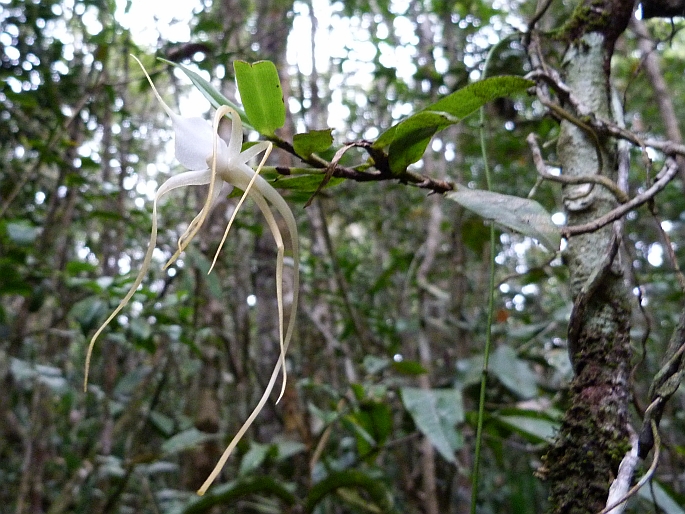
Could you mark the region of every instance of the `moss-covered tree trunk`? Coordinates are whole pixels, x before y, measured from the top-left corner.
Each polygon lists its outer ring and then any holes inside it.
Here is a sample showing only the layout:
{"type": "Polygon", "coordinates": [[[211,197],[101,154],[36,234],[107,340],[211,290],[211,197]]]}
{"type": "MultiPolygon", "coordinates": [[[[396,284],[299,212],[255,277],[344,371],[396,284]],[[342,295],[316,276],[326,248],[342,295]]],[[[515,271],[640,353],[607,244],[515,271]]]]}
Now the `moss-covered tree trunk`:
{"type": "MultiPolygon", "coordinates": [[[[569,268],[574,306],[569,324],[568,343],[575,374],[570,390],[569,404],[558,436],[545,458],[545,468],[551,487],[551,511],[555,513],[596,513],[605,508],[609,487],[616,475],[619,463],[629,447],[628,426],[630,351],[630,305],[616,250],[620,241],[620,226],[608,225],[596,231],[570,238],[564,255],[569,268]]],[[[625,29],[633,9],[633,0],[584,0],[575,12],[564,32],[568,44],[563,63],[563,79],[569,88],[573,102],[566,100],[564,108],[579,119],[589,112],[603,119],[611,119],[610,61],[615,41],[625,29]]],[[[616,181],[618,170],[615,141],[590,132],[579,124],[563,120],[557,150],[564,174],[568,176],[584,176],[600,173],[616,181]]],[[[568,225],[580,225],[596,219],[616,206],[616,200],[608,190],[596,184],[565,185],[563,196],[568,225]]]]}

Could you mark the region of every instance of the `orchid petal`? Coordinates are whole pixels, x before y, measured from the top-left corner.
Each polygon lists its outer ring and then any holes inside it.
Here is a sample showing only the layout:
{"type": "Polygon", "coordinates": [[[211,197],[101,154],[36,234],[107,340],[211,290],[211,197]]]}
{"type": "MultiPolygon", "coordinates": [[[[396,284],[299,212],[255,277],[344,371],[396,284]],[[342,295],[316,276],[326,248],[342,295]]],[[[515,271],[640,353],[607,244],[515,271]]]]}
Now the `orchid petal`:
{"type": "Polygon", "coordinates": [[[88,382],[90,363],[95,343],[97,339],[104,330],[109,324],[128,303],[139,287],[149,269],[156,243],[157,231],[157,204],[160,198],[168,192],[174,189],[195,183],[206,183],[208,170],[187,172],[171,178],[164,183],[158,190],[153,201],[152,224],[150,238],[147,250],[137,276],[128,292],[115,309],[99,328],[90,340],[86,356],[84,383],[84,391],[86,391],[88,382]]]}
{"type": "MultiPolygon", "coordinates": [[[[191,222],[183,234],[179,237],[178,244],[178,248],[172,257],[167,262],[162,269],[168,268],[180,255],[190,242],[192,238],[190,235],[195,229],[196,225],[200,222],[200,219],[203,214],[201,210],[191,222]]],[[[233,188],[232,185],[224,182],[220,189],[216,189],[213,193],[209,208],[210,213],[218,204],[221,197],[229,194],[233,188]]],[[[203,185],[209,182],[203,182],[202,185],[203,185]]]]}
{"type": "MultiPolygon", "coordinates": [[[[260,142],[251,146],[244,151],[239,154],[239,159],[235,159],[242,163],[246,163],[255,157],[260,153],[269,149],[273,147],[273,143],[267,142],[260,142]]],[[[263,158],[262,161],[266,161],[263,158]]]]}
{"type": "Polygon", "coordinates": [[[176,115],[168,106],[161,97],[158,92],[154,84],[146,70],[140,60],[131,53],[131,57],[138,63],[151,86],[154,93],[156,97],[161,104],[166,113],[173,119],[176,115]]]}
{"type": "Polygon", "coordinates": [[[276,403],[280,402],[284,394],[287,381],[287,371],[285,362],[286,344],[284,337],[283,277],[284,245],[280,229],[267,202],[261,192],[264,188],[263,186],[252,189],[256,181],[260,180],[270,187],[259,174],[269,156],[273,148],[273,144],[269,142],[257,144],[240,154],[242,158],[249,160],[263,150],[264,155],[257,169],[253,171],[243,162],[239,163],[238,168],[245,176],[252,172],[252,177],[244,189],[244,193],[235,210],[230,220],[214,259],[215,261],[236,215],[238,210],[249,193],[262,212],[273,235],[277,246],[277,264],[276,269],[277,303],[279,323],[279,333],[280,359],[283,372],[282,387],[276,403]]]}
{"type": "Polygon", "coordinates": [[[282,388],[276,403],[280,402],[285,390],[287,379],[287,372],[285,364],[284,323],[282,281],[284,253],[284,246],[281,232],[275,220],[268,204],[264,198],[258,190],[252,190],[252,187],[259,176],[258,174],[271,152],[272,148],[272,144],[268,142],[265,154],[259,166],[253,175],[236,207],[233,212],[210,267],[209,272],[213,269],[219,254],[237,214],[240,208],[249,194],[255,201],[267,220],[267,223],[273,235],[278,249],[277,258],[276,283],[277,285],[277,300],[279,323],[279,338],[280,354],[279,359],[281,362],[283,373],[282,388]]]}
{"type": "Polygon", "coordinates": [[[287,346],[284,335],[283,277],[284,253],[285,248],[283,242],[282,235],[268,204],[261,194],[253,192],[252,197],[264,215],[266,220],[275,240],[277,247],[276,282],[277,294],[277,304],[279,324],[279,341],[280,353],[279,360],[282,367],[283,377],[281,390],[276,403],[280,402],[285,390],[287,379],[287,372],[285,364],[285,357],[287,346]]]}
{"type": "Polygon", "coordinates": [[[212,142],[214,135],[211,124],[205,119],[198,117],[185,118],[174,114],[171,115],[174,129],[175,147],[175,157],[183,166],[189,169],[197,169],[206,167],[208,159],[212,156],[212,142]]]}
{"type": "MultiPolygon", "coordinates": [[[[187,186],[204,185],[209,183],[211,179],[211,170],[204,170],[200,171],[194,171],[186,172],[170,178],[161,185],[157,193],[162,195],[171,190],[181,187],[187,186]]],[[[196,217],[179,239],[178,245],[179,249],[175,253],[161,269],[165,270],[175,261],[187,244],[182,244],[182,242],[196,221],[196,217]]]]}
{"type": "Polygon", "coordinates": [[[279,373],[281,365],[280,359],[274,369],[264,392],[260,400],[255,408],[248,418],[233,438],[224,452],[213,470],[197,492],[201,497],[220,473],[228,458],[263,408],[270,394],[273,389],[279,373]]]}
{"type": "MultiPolygon", "coordinates": [[[[277,257],[277,291],[280,326],[280,342],[282,359],[293,334],[296,318],[296,307],[298,299],[299,281],[299,243],[297,239],[297,227],[292,212],[282,197],[271,185],[248,166],[241,162],[222,172],[222,178],[233,183],[238,187],[247,191],[254,185],[255,190],[251,196],[262,211],[277,244],[279,251],[277,257]],[[281,232],[265,199],[271,203],[283,218],[290,234],[295,262],[293,281],[293,306],[285,336],[283,336],[282,274],[283,264],[283,253],[281,232]],[[262,201],[258,202],[258,196],[262,201]]],[[[285,363],[283,362],[284,379],[279,401],[284,393],[286,376],[285,363]]],[[[258,172],[264,164],[266,156],[258,166],[258,172]]],[[[249,149],[241,154],[246,154],[249,149]]]]}
{"type": "MultiPolygon", "coordinates": [[[[207,161],[212,155],[212,143],[214,132],[210,123],[201,117],[193,117],[185,118],[173,112],[161,97],[149,75],[137,57],[132,56],[140,66],[152,88],[155,95],[165,111],[171,119],[174,128],[175,148],[175,156],[182,165],[189,169],[199,169],[207,166],[207,161]]],[[[222,140],[223,146],[220,150],[221,154],[227,151],[226,144],[222,140]]]]}
{"type": "Polygon", "coordinates": [[[231,134],[228,146],[228,156],[234,156],[239,155],[242,147],[243,135],[243,129],[242,120],[236,110],[228,106],[224,106],[227,112],[230,112],[232,121],[231,130],[231,134]]]}
{"type": "Polygon", "coordinates": [[[294,331],[299,293],[299,246],[296,223],[292,212],[278,192],[265,181],[258,174],[265,161],[265,156],[255,173],[244,163],[224,172],[231,175],[221,178],[230,179],[238,187],[245,189],[245,194],[249,193],[264,215],[278,246],[277,265],[276,272],[278,305],[279,309],[279,323],[281,339],[281,354],[275,366],[265,390],[256,407],[231,441],[213,470],[198,491],[198,495],[203,495],[219,474],[232,452],[263,408],[274,387],[280,371],[282,367],[284,373],[283,387],[279,400],[283,393],[285,385],[285,361],[284,356],[294,331]],[[283,259],[284,247],[280,230],[274,218],[269,205],[267,199],[284,219],[291,239],[294,263],[293,274],[293,301],[285,337],[283,337],[283,313],[282,290],[284,257],[283,259]],[[250,180],[244,185],[245,178],[251,171],[253,174],[250,180]]]}
{"type": "MultiPolygon", "coordinates": [[[[247,173],[239,167],[239,168],[247,178],[251,172],[252,176],[246,186],[243,187],[244,192],[234,210],[226,228],[224,234],[216,252],[212,263],[209,270],[210,273],[214,266],[232,225],[239,210],[250,192],[254,183],[259,178],[259,173],[264,164],[271,152],[273,147],[272,143],[260,143],[250,148],[260,147],[255,154],[256,156],[259,152],[267,150],[256,172],[251,169],[244,164],[241,163],[239,166],[247,168],[248,172],[247,173]]],[[[252,194],[262,196],[258,192],[252,194]]],[[[271,214],[267,204],[267,208],[269,215],[271,214]]],[[[235,173],[228,173],[235,177],[235,173]]]]}
{"type": "Polygon", "coordinates": [[[156,194],[160,196],[165,194],[168,192],[181,187],[192,186],[205,185],[209,183],[211,176],[211,171],[208,169],[184,172],[169,178],[159,187],[156,194]]]}
{"type": "Polygon", "coordinates": [[[215,186],[217,170],[217,161],[220,156],[218,155],[220,147],[219,141],[225,144],[218,136],[218,127],[220,119],[229,111],[233,110],[226,106],[222,106],[216,111],[212,127],[212,145],[209,187],[207,198],[199,214],[193,220],[179,240],[179,247],[166,266],[170,265],[180,254],[194,237],[202,226],[207,216],[214,201],[215,195],[215,186]]]}
{"type": "MultiPolygon", "coordinates": [[[[292,256],[294,261],[292,290],[293,288],[293,298],[288,325],[282,344],[283,352],[287,351],[288,346],[293,334],[296,320],[299,295],[299,246],[297,225],[292,212],[282,196],[265,180],[261,176],[257,176],[255,187],[259,192],[272,206],[281,216],[285,223],[290,236],[292,248],[292,256]]],[[[280,253],[280,259],[277,258],[277,284],[282,284],[283,257],[280,253]]],[[[270,228],[276,239],[277,237],[276,233],[280,230],[275,223],[270,228]]],[[[248,168],[241,171],[245,172],[250,168],[244,164],[240,168],[248,168]]],[[[269,221],[264,208],[259,208],[264,212],[268,224],[269,221]]],[[[262,169],[263,160],[258,169],[262,169]]],[[[237,180],[236,185],[240,187],[237,180]]]]}
{"type": "MultiPolygon", "coordinates": [[[[244,193],[233,212],[216,253],[209,271],[213,269],[221,249],[239,209],[249,194],[257,204],[262,212],[273,235],[278,249],[277,258],[276,280],[277,286],[277,299],[279,322],[279,338],[280,356],[283,372],[282,388],[276,403],[280,402],[285,390],[287,379],[287,372],[285,364],[285,356],[287,343],[284,337],[284,316],[282,287],[283,283],[283,272],[284,246],[281,232],[274,218],[269,206],[261,192],[263,190],[272,191],[285,203],[280,196],[259,174],[273,147],[272,143],[265,142],[254,146],[264,148],[253,153],[255,155],[260,151],[266,150],[264,156],[255,172],[241,161],[223,172],[229,176],[224,179],[232,179],[240,187],[244,189],[244,193]],[[243,181],[252,174],[247,184],[243,186],[243,181]],[[257,180],[258,185],[255,189],[251,189],[257,180]]],[[[291,326],[294,322],[294,318],[289,321],[289,330],[292,335],[291,326]]],[[[253,147],[240,154],[244,157],[253,147]]],[[[292,212],[286,207],[292,218],[292,212]]]]}

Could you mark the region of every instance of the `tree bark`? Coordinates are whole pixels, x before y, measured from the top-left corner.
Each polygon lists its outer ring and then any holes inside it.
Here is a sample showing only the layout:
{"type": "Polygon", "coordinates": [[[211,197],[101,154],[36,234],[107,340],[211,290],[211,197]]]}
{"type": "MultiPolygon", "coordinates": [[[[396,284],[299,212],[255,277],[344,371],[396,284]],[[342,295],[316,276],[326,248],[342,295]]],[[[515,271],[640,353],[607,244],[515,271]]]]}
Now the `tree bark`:
{"type": "MultiPolygon", "coordinates": [[[[570,387],[569,402],[558,436],[545,457],[542,472],[550,481],[550,511],[556,513],[597,513],[606,505],[609,485],[616,476],[619,463],[629,447],[628,421],[630,356],[630,306],[617,251],[621,235],[621,226],[615,224],[590,233],[569,238],[564,258],[569,267],[571,287],[574,304],[569,323],[568,347],[575,374],[570,387]]],[[[581,2],[564,31],[569,43],[563,62],[563,75],[571,96],[581,108],[574,115],[579,117],[589,112],[604,119],[611,119],[610,63],[615,41],[625,29],[633,10],[633,2],[615,0],[581,2]]],[[[616,181],[618,169],[615,141],[586,131],[577,125],[565,120],[561,124],[557,150],[564,174],[570,176],[602,174],[616,181]]],[[[565,186],[563,192],[564,207],[568,225],[582,224],[597,218],[615,207],[617,200],[604,188],[587,184],[565,186]]],[[[564,105],[567,110],[573,111],[573,105],[564,105]]]]}

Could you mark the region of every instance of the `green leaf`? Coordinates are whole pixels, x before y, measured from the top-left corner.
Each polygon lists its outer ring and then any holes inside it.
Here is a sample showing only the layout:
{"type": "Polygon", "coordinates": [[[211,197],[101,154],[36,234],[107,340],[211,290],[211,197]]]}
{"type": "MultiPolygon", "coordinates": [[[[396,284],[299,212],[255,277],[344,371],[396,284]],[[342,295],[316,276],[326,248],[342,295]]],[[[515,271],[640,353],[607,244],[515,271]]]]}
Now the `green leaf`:
{"type": "Polygon", "coordinates": [[[499,346],[491,356],[489,368],[491,373],[508,389],[522,399],[526,399],[534,397],[537,393],[536,375],[531,368],[528,363],[518,358],[516,353],[510,346],[499,346]]]}
{"type": "Polygon", "coordinates": [[[427,111],[418,113],[398,125],[388,151],[390,169],[394,172],[402,172],[411,164],[420,160],[434,134],[452,124],[458,123],[460,119],[452,117],[445,113],[427,111]]]}
{"type": "Polygon", "coordinates": [[[167,455],[180,453],[185,450],[190,449],[208,440],[215,438],[215,436],[200,431],[194,427],[177,434],[164,442],[161,447],[163,454],[167,455]]]}
{"type": "Polygon", "coordinates": [[[209,273],[211,263],[205,255],[194,247],[190,246],[186,250],[186,259],[192,267],[196,267],[201,273],[208,290],[215,298],[219,299],[223,298],[224,292],[222,288],[220,280],[216,273],[209,273]]]}
{"type": "Polygon", "coordinates": [[[137,367],[122,377],[120,379],[117,383],[114,390],[114,395],[117,397],[132,395],[150,372],[150,368],[146,366],[142,367],[137,367]]]}
{"type": "Polygon", "coordinates": [[[329,425],[338,420],[341,416],[339,412],[319,409],[312,403],[308,403],[308,409],[312,415],[322,421],[324,425],[329,425]]]}
{"type": "Polygon", "coordinates": [[[299,156],[304,158],[308,157],[313,153],[323,152],[329,148],[333,142],[332,133],[332,129],[327,129],[323,130],[314,130],[306,133],[296,134],[293,139],[293,146],[296,152],[299,156]]]}
{"type": "Polygon", "coordinates": [[[521,92],[535,84],[531,81],[515,76],[499,76],[485,79],[469,85],[443,98],[390,128],[379,137],[373,146],[378,149],[388,148],[388,157],[391,171],[399,173],[405,170],[409,164],[416,162],[421,158],[434,134],[453,124],[457,123],[490,101],[521,92]]]}
{"type": "MultiPolygon", "coordinates": [[[[291,190],[301,192],[312,193],[317,190],[322,181],[326,177],[322,174],[314,174],[310,175],[288,176],[280,176],[271,183],[275,188],[291,190]]],[[[333,177],[325,184],[324,189],[326,189],[343,183],[345,179],[333,177]]]]}
{"type": "Polygon", "coordinates": [[[344,421],[349,421],[358,425],[354,427],[355,432],[357,436],[357,446],[359,455],[373,460],[372,450],[373,450],[383,445],[389,436],[392,430],[392,412],[390,408],[386,403],[376,402],[364,402],[357,411],[346,417],[344,421]]]}
{"type": "Polygon", "coordinates": [[[170,437],[175,429],[175,420],[165,414],[161,413],[157,411],[150,411],[149,417],[151,424],[165,436],[170,437]]]}
{"type": "Polygon", "coordinates": [[[388,438],[392,430],[392,412],[388,404],[379,402],[371,402],[362,405],[358,414],[360,420],[366,427],[368,432],[372,434],[376,442],[380,445],[384,444],[388,438]]]}
{"type": "Polygon", "coordinates": [[[97,296],[90,296],[73,304],[69,312],[69,317],[77,322],[80,326],[84,335],[95,329],[107,312],[108,306],[105,301],[97,296]]]}
{"type": "Polygon", "coordinates": [[[412,376],[419,375],[427,373],[427,371],[419,362],[411,360],[405,360],[398,362],[392,362],[392,368],[399,373],[412,376]]]}
{"type": "Polygon", "coordinates": [[[236,110],[240,116],[244,126],[248,128],[254,128],[249,122],[247,115],[238,105],[227,98],[218,91],[207,81],[200,75],[192,70],[180,64],[160,58],[158,59],[183,71],[197,89],[201,92],[214,108],[219,108],[224,104],[236,110]]]}
{"type": "Polygon", "coordinates": [[[282,127],[285,123],[285,104],[277,69],[272,61],[260,61],[252,64],[242,61],[234,61],[234,68],[238,87],[243,105],[248,118],[253,127],[260,133],[268,136],[273,135],[275,130],[282,127]]]}
{"type": "Polygon", "coordinates": [[[452,463],[456,462],[453,452],[462,446],[462,438],[455,428],[455,424],[463,422],[464,416],[462,397],[460,391],[453,389],[424,389],[407,387],[401,389],[401,394],[404,405],[412,417],[418,429],[430,440],[433,445],[447,461],[452,463]]]}
{"type": "Polygon", "coordinates": [[[553,252],[559,250],[561,239],[560,229],[551,221],[551,215],[536,201],[529,199],[480,190],[472,190],[461,188],[459,190],[446,193],[446,197],[486,219],[491,220],[505,227],[538,240],[544,247],[553,252]]]}
{"type": "Polygon", "coordinates": [[[276,454],[275,459],[278,461],[282,461],[287,459],[297,454],[307,450],[307,446],[302,443],[294,441],[290,441],[284,440],[271,445],[276,447],[276,454]]]}
{"type": "Polygon", "coordinates": [[[69,391],[69,383],[64,377],[62,371],[58,368],[49,366],[31,363],[20,359],[10,358],[10,365],[9,369],[16,381],[32,380],[37,380],[57,394],[63,394],[69,391]]]}
{"type": "Polygon", "coordinates": [[[273,446],[271,445],[252,442],[250,445],[250,449],[246,452],[241,461],[238,476],[244,476],[254,471],[262,465],[268,456],[270,451],[274,450],[273,446]]]}
{"type": "Polygon", "coordinates": [[[14,294],[27,296],[31,295],[33,291],[33,287],[28,283],[23,275],[23,270],[20,266],[21,263],[14,259],[10,258],[0,258],[0,294],[14,294]]]}
{"type": "Polygon", "coordinates": [[[341,422],[344,427],[352,432],[356,435],[359,445],[359,441],[363,441],[368,447],[372,447],[376,445],[373,435],[369,433],[366,429],[360,422],[355,415],[350,414],[341,418],[341,422]]]}
{"type": "Polygon", "coordinates": [[[376,374],[381,372],[387,368],[390,364],[390,360],[387,358],[378,357],[371,355],[366,355],[363,360],[362,364],[367,374],[376,374]]]}
{"type": "Polygon", "coordinates": [[[559,427],[559,423],[549,419],[545,416],[539,413],[533,413],[535,416],[525,415],[494,415],[492,419],[495,419],[510,429],[520,434],[535,443],[548,442],[554,437],[559,427]]]}

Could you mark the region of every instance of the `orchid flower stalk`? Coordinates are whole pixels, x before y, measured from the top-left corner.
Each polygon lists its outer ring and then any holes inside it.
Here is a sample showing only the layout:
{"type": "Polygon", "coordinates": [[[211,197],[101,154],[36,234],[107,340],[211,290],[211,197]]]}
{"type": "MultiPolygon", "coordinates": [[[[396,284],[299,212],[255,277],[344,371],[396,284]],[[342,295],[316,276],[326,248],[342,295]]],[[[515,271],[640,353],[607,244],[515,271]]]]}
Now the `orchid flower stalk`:
{"type": "Polygon", "coordinates": [[[201,228],[213,207],[235,186],[244,191],[231,217],[215,255],[209,271],[213,268],[238,211],[248,196],[254,201],[263,214],[277,246],[276,277],[276,289],[278,309],[280,355],[265,390],[256,407],[227,447],[214,469],[197,493],[202,495],[216,478],[233,450],[264,406],[274,387],[280,371],[283,375],[281,391],[277,403],[283,397],[286,381],[285,353],[293,334],[296,317],[299,283],[299,248],[297,226],[292,212],[283,198],[259,173],[267,160],[273,145],[269,142],[259,142],[242,151],[243,127],[239,114],[229,106],[218,107],[212,124],[200,117],[185,118],[174,113],[162,99],[140,61],[134,57],[141,67],[155,94],[173,124],[175,141],[175,156],[180,163],[190,170],[172,177],[162,184],[157,191],[152,205],[152,225],[149,244],[139,272],[130,289],[120,303],[91,338],[86,357],[84,391],[87,387],[91,356],[95,342],[107,326],[129,302],[142,282],[150,266],[157,238],[157,205],[162,196],[173,190],[186,186],[209,185],[207,198],[201,210],[178,240],[178,248],[166,264],[165,269],[176,260],[201,228]],[[284,255],[285,247],[281,231],[275,219],[272,208],[284,219],[291,242],[294,263],[293,272],[293,301],[287,328],[284,332],[283,281],[284,255]],[[218,128],[221,118],[228,114],[233,119],[229,143],[218,137],[218,128]],[[264,155],[255,172],[248,163],[263,151],[264,155]]]}

